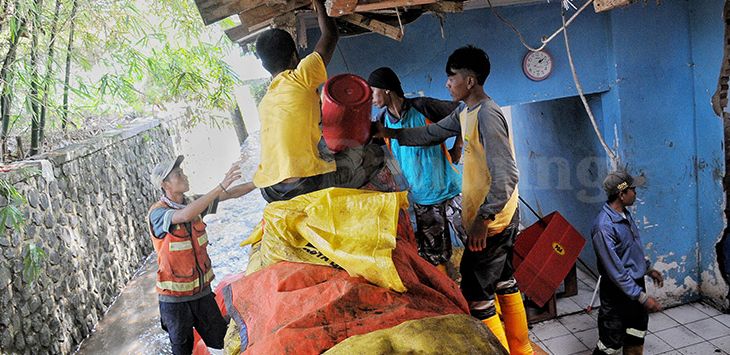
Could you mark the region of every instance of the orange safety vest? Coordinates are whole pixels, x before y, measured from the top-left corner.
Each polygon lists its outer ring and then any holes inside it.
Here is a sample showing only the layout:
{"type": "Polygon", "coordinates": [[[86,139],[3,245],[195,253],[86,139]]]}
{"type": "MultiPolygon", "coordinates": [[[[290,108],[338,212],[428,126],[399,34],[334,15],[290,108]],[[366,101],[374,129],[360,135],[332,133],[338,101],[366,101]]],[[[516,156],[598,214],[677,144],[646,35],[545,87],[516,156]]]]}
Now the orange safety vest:
{"type": "Polygon", "coordinates": [[[149,219],[149,214],[153,209],[170,206],[160,201],[152,205],[148,213],[148,225],[154,248],[157,254],[158,267],[156,289],[159,294],[169,296],[193,296],[208,286],[215,277],[211,266],[211,262],[207,252],[208,241],[206,231],[206,225],[200,217],[189,223],[174,224],[162,238],[155,237],[153,229],[149,219]]]}

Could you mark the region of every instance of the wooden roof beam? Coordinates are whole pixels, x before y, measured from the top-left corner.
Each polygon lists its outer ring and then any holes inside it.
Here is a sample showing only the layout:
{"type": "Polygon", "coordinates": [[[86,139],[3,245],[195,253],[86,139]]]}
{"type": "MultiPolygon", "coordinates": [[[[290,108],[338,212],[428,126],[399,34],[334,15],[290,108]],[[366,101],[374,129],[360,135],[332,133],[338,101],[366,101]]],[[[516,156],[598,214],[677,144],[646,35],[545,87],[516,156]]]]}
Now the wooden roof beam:
{"type": "Polygon", "coordinates": [[[440,1],[433,4],[425,5],[424,9],[428,11],[440,13],[458,13],[464,11],[464,2],[456,1],[440,1]]]}
{"type": "Polygon", "coordinates": [[[227,37],[233,42],[237,42],[252,33],[249,31],[248,27],[244,25],[238,25],[238,26],[228,29],[224,31],[227,37]]]}
{"type": "Polygon", "coordinates": [[[395,40],[399,41],[403,38],[403,33],[399,27],[394,26],[375,20],[371,19],[359,14],[354,13],[347,15],[343,16],[340,18],[350,23],[351,23],[369,30],[375,33],[378,33],[395,40]]]}
{"type": "MultiPolygon", "coordinates": [[[[283,29],[290,33],[300,47],[305,48],[307,45],[307,41],[306,24],[302,17],[303,13],[301,12],[289,12],[272,19],[269,24],[273,27],[283,29]]],[[[266,26],[257,26],[252,29],[249,28],[245,25],[240,25],[233,28],[226,30],[225,33],[232,42],[245,42],[253,40],[264,30],[266,26]]]]}
{"type": "Polygon", "coordinates": [[[358,0],[327,0],[325,3],[328,15],[332,17],[337,17],[350,14],[354,12],[358,2],[358,0]]]}
{"type": "Polygon", "coordinates": [[[326,6],[329,16],[338,17],[358,12],[368,12],[399,7],[404,7],[434,4],[438,2],[437,0],[383,0],[383,1],[360,4],[359,5],[357,0],[326,0],[326,6]]]}
{"type": "Polygon", "coordinates": [[[247,27],[250,31],[255,31],[271,24],[274,18],[284,15],[297,9],[311,4],[311,0],[287,0],[284,4],[274,5],[275,6],[262,5],[243,12],[239,13],[239,18],[242,24],[247,27]]]}
{"type": "Polygon", "coordinates": [[[270,6],[286,4],[288,0],[195,0],[196,5],[205,24],[209,25],[233,15],[261,6],[270,6]]]}
{"type": "Polygon", "coordinates": [[[398,7],[406,7],[424,5],[437,3],[437,0],[387,0],[373,3],[369,3],[357,5],[354,12],[365,12],[376,11],[386,9],[392,9],[398,7]]]}

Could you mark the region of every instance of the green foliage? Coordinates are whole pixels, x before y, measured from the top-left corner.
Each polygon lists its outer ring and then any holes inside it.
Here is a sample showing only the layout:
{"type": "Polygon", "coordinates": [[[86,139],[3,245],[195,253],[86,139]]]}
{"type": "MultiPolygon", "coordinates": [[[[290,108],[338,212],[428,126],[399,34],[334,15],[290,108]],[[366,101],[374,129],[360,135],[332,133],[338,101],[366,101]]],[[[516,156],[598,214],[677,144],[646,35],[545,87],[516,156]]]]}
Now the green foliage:
{"type": "MultiPolygon", "coordinates": [[[[22,226],[26,220],[19,208],[27,203],[26,198],[19,192],[11,182],[5,179],[0,179],[0,195],[6,200],[6,204],[0,210],[0,234],[5,233],[7,227],[16,229],[22,226]]],[[[35,168],[21,168],[18,172],[24,179],[33,175],[38,174],[39,170],[35,168]]]]}
{"type": "MultiPolygon", "coordinates": [[[[6,201],[6,205],[0,208],[0,234],[4,234],[8,227],[15,229],[21,228],[25,221],[25,217],[19,208],[27,203],[26,198],[16,188],[11,182],[5,179],[0,179],[0,194],[6,201]]],[[[23,277],[32,285],[42,271],[42,263],[46,256],[46,254],[44,250],[31,243],[26,250],[23,261],[23,277]]],[[[22,168],[17,172],[23,179],[39,173],[39,170],[35,168],[22,168]]]]}
{"type": "Polygon", "coordinates": [[[24,222],[24,217],[22,213],[16,205],[8,204],[0,209],[0,232],[4,233],[8,225],[12,226],[15,228],[22,226],[24,222]]]}
{"type": "Polygon", "coordinates": [[[22,270],[23,278],[26,280],[32,285],[37,279],[40,275],[42,270],[42,264],[46,257],[46,252],[41,248],[31,243],[28,247],[24,256],[23,265],[23,272],[22,270]]]}
{"type": "MultiPolygon", "coordinates": [[[[61,126],[57,123],[67,111],[70,120],[79,123],[87,116],[121,115],[133,111],[141,113],[173,103],[183,103],[198,110],[231,110],[234,102],[233,89],[240,81],[223,58],[235,49],[218,26],[205,27],[193,0],[103,0],[91,1],[59,0],[60,10],[56,16],[55,1],[43,1],[39,9],[36,0],[4,0],[10,3],[7,20],[0,19],[0,64],[7,59],[7,75],[0,77],[0,88],[12,97],[7,124],[13,134],[26,134],[30,125],[31,109],[34,105],[45,105],[49,127],[61,126]],[[43,76],[33,75],[34,69],[30,64],[31,39],[33,33],[38,40],[38,68],[48,68],[43,76]],[[61,103],[67,56],[71,59],[68,112],[61,103]],[[43,91],[37,96],[30,95],[32,82],[43,91]],[[75,24],[73,40],[68,53],[71,24],[75,24]],[[56,54],[50,57],[51,38],[56,54]],[[34,26],[34,13],[39,15],[38,24],[34,26]],[[57,28],[54,37],[49,33],[51,28],[57,28]],[[38,102],[38,97],[44,97],[43,102],[38,102]],[[11,49],[17,52],[11,57],[11,49]]],[[[234,25],[229,21],[222,21],[228,26],[234,25]]]]}

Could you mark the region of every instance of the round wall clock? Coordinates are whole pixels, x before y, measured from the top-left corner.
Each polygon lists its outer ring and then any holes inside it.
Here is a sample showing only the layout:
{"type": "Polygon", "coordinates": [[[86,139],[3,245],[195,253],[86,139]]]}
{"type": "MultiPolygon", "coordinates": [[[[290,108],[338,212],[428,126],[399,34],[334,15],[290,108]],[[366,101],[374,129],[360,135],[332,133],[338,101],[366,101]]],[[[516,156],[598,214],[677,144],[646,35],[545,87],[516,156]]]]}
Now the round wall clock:
{"type": "Polygon", "coordinates": [[[551,56],[548,52],[543,50],[535,52],[529,50],[525,55],[523,61],[523,71],[528,78],[534,81],[540,81],[546,79],[551,73],[553,69],[553,60],[551,56]]]}

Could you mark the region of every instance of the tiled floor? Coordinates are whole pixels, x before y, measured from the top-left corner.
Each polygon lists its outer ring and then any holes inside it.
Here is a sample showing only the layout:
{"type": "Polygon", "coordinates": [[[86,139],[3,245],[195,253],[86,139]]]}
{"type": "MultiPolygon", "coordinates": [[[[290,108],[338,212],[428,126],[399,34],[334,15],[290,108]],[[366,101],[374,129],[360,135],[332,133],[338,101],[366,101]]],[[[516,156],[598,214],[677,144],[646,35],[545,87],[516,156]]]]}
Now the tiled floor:
{"type": "MultiPolygon", "coordinates": [[[[730,314],[724,314],[713,308],[700,303],[693,303],[669,309],[650,315],[649,328],[645,341],[644,354],[699,354],[703,355],[716,354],[730,354],[730,314]]],[[[590,302],[594,285],[590,285],[582,280],[594,283],[590,277],[579,272],[579,292],[577,296],[564,299],[559,299],[557,303],[559,318],[535,324],[530,331],[530,336],[533,341],[549,353],[555,355],[590,354],[597,343],[598,337],[596,318],[598,313],[597,309],[588,315],[584,310],[590,302]]],[[[598,299],[593,306],[598,307],[598,299]]]]}

